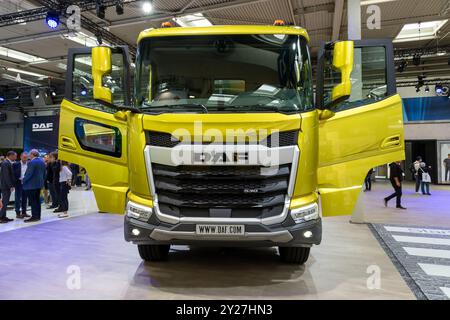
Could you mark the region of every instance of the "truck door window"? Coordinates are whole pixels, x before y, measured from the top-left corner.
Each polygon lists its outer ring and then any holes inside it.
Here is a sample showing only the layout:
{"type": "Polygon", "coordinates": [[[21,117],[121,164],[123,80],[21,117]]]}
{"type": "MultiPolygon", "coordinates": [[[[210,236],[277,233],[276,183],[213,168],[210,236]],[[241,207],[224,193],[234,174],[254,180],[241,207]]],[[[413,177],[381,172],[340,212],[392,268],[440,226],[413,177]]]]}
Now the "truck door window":
{"type": "Polygon", "coordinates": [[[121,157],[122,143],[122,138],[119,128],[113,127],[103,124],[79,118],[75,118],[75,135],[81,147],[86,150],[119,158],[121,157]]]}
{"type": "MultiPolygon", "coordinates": [[[[332,111],[337,112],[369,104],[385,99],[389,94],[387,84],[387,69],[386,48],[382,46],[371,46],[365,47],[355,48],[354,59],[354,68],[351,76],[352,86],[352,90],[350,98],[333,107],[332,111]]],[[[325,52],[324,71],[324,102],[326,106],[331,101],[331,94],[333,87],[339,84],[341,75],[332,68],[332,58],[331,51],[325,52]]]]}
{"type": "MultiPolygon", "coordinates": [[[[93,98],[92,58],[90,54],[74,54],[73,59],[72,88],[72,101],[89,108],[95,109],[112,113],[116,112],[117,110],[105,106],[97,102],[93,98]]],[[[124,69],[123,55],[115,52],[112,56],[112,73],[103,78],[103,83],[105,87],[109,87],[113,93],[113,100],[116,105],[124,105],[125,90],[124,69]]]]}

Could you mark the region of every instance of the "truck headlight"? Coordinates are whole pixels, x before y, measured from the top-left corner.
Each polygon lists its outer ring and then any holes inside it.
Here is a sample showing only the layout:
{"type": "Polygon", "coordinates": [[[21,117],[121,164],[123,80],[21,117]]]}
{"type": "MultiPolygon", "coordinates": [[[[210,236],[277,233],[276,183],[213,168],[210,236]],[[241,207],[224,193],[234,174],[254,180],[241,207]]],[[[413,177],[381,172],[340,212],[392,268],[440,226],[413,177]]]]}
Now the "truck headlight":
{"type": "Polygon", "coordinates": [[[148,221],[148,220],[151,216],[152,212],[152,208],[149,208],[145,206],[132,202],[128,202],[127,205],[126,213],[128,217],[136,219],[143,221],[148,221]]]}
{"type": "Polygon", "coordinates": [[[319,209],[317,203],[314,203],[300,208],[292,209],[290,213],[293,219],[297,224],[300,223],[318,219],[319,217],[319,209]]]}

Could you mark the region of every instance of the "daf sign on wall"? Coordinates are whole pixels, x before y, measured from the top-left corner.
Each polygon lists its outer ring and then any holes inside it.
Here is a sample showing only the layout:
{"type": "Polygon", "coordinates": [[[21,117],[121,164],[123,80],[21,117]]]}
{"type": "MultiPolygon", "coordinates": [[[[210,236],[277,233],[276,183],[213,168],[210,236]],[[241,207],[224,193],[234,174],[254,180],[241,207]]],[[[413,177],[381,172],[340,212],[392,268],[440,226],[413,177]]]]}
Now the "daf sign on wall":
{"type": "Polygon", "coordinates": [[[57,150],[58,140],[59,116],[36,116],[34,117],[28,117],[24,118],[24,150],[29,151],[32,149],[38,149],[41,154],[46,154],[53,151],[57,150]]]}

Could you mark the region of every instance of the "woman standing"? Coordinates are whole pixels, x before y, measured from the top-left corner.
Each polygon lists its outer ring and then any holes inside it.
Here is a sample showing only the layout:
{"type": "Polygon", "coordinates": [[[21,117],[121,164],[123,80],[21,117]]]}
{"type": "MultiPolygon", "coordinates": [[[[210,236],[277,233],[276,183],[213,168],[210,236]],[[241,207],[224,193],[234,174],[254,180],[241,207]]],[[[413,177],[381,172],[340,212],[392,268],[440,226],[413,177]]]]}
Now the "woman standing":
{"type": "Polygon", "coordinates": [[[59,177],[60,187],[60,208],[59,208],[62,213],[57,216],[60,218],[64,218],[69,217],[68,210],[69,209],[68,196],[71,187],[70,187],[72,179],[72,172],[70,171],[68,162],[64,161],[61,161],[61,169],[59,177]]]}
{"type": "Polygon", "coordinates": [[[421,190],[423,195],[431,195],[430,191],[431,177],[431,167],[426,165],[424,162],[422,162],[419,169],[420,173],[421,186],[421,190]]]}

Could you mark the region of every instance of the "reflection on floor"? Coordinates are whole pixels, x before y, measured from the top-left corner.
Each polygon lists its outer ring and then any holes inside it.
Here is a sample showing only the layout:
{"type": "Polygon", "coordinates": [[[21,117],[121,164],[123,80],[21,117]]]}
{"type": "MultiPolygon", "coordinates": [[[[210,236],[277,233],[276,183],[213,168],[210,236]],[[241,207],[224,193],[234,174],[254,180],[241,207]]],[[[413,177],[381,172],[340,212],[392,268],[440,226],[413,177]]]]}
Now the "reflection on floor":
{"type": "MultiPolygon", "coordinates": [[[[85,191],[84,188],[74,187],[70,192],[69,196],[70,206],[70,217],[73,217],[89,213],[97,212],[98,211],[94,196],[92,191],[85,191]]],[[[33,226],[34,225],[59,220],[56,213],[53,213],[53,209],[46,209],[47,205],[42,205],[41,221],[36,223],[28,224],[24,223],[22,219],[16,219],[16,215],[14,209],[14,203],[7,207],[9,208],[6,215],[10,218],[15,219],[14,221],[6,224],[0,224],[0,233],[20,228],[33,226]]],[[[31,215],[31,208],[28,206],[27,213],[31,215]]]]}
{"type": "MultiPolygon", "coordinates": [[[[49,217],[42,223],[25,228],[14,229],[13,226],[22,226],[21,222],[9,225],[0,225],[0,241],[2,245],[0,252],[0,299],[233,299],[416,299],[414,295],[367,226],[348,223],[349,217],[324,218],[324,236],[322,245],[312,248],[310,260],[302,267],[283,264],[279,262],[276,249],[211,249],[176,246],[172,248],[169,261],[165,263],[143,263],[139,258],[136,247],[123,241],[123,216],[98,213],[91,193],[75,190],[70,196],[71,207],[85,214],[68,219],[55,221],[49,217]]],[[[364,200],[367,205],[366,218],[390,224],[397,223],[419,225],[423,222],[437,225],[440,218],[450,220],[445,211],[450,200],[450,189],[433,190],[435,195],[427,199],[406,193],[405,204],[410,208],[405,212],[383,207],[380,199],[390,191],[388,184],[374,184],[374,192],[364,194],[364,200]],[[419,222],[410,224],[411,217],[416,217],[419,222]],[[434,201],[447,201],[447,205],[434,201]]]]}

